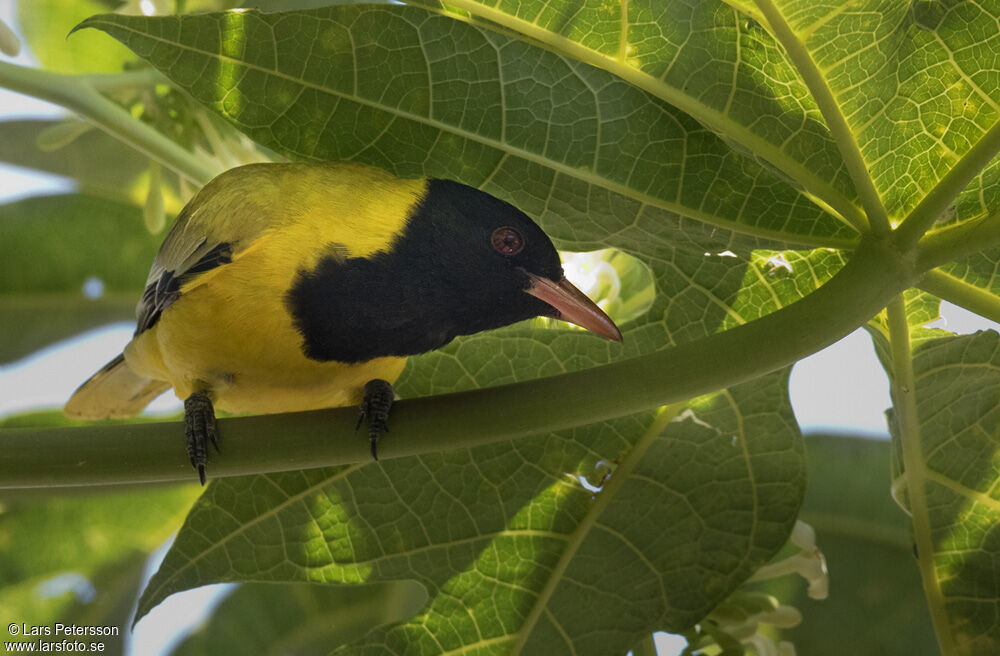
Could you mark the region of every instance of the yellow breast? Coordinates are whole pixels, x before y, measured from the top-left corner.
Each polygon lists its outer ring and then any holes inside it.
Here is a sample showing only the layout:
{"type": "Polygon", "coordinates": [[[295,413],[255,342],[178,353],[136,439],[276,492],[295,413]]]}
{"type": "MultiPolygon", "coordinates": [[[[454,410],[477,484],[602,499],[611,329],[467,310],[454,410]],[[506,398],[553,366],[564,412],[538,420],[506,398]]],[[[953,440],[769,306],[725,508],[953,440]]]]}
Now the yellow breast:
{"type": "MultiPolygon", "coordinates": [[[[234,255],[232,262],[206,272],[182,286],[180,296],[150,329],[137,336],[124,351],[127,364],[138,374],[170,383],[180,399],[200,390],[209,391],[218,407],[229,411],[265,413],[303,410],[360,403],[363,385],[374,377],[394,381],[405,366],[405,357],[383,357],[357,364],[312,361],[303,355],[302,339],[285,304],[285,297],[300,270],[313,268],[319,259],[334,250],[346,257],[364,257],[389,248],[406,223],[407,217],[426,189],[426,181],[400,180],[388,175],[372,180],[371,169],[347,166],[316,170],[315,176],[287,175],[256,191],[255,203],[271,212],[268,229],[234,255]]],[[[227,216],[225,232],[232,233],[237,222],[227,216]]]]}

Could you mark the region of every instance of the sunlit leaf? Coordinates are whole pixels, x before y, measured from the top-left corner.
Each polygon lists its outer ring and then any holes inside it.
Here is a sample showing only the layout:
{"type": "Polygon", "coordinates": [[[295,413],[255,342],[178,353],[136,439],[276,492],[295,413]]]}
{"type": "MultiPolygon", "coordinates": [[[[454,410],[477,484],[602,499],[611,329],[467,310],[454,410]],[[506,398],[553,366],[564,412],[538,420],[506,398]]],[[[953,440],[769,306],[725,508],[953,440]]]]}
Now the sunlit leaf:
{"type": "Polygon", "coordinates": [[[252,11],[173,18],[150,18],[107,15],[88,19],[81,27],[99,27],[121,40],[206,105],[213,108],[261,144],[298,159],[360,159],[404,176],[429,175],[471,183],[512,202],[537,218],[567,248],[617,247],[650,255],[663,238],[675,236],[682,219],[687,238],[699,238],[701,250],[732,240],[727,229],[782,242],[837,246],[851,244],[855,233],[750,158],[739,154],[697,122],[611,74],[498,33],[417,8],[389,6],[346,6],[308,11],[262,14],[252,11]]]}
{"type": "MultiPolygon", "coordinates": [[[[990,3],[946,2],[891,2],[868,0],[852,3],[817,4],[806,0],[775,0],[781,19],[804,45],[852,131],[852,135],[890,217],[900,218],[913,208],[1000,119],[1000,83],[991,57],[981,56],[1000,45],[1000,7],[990,3]]],[[[981,218],[995,209],[1000,191],[1000,164],[988,167],[956,202],[951,222],[981,218]]]]}
{"type": "Polygon", "coordinates": [[[475,0],[441,3],[430,0],[417,0],[411,3],[467,15],[487,26],[500,29],[605,70],[689,114],[741,152],[751,153],[797,186],[806,189],[853,219],[859,212],[854,190],[835,144],[816,105],[781,48],[762,27],[752,2],[739,3],[753,8],[749,15],[715,0],[705,0],[691,3],[650,0],[610,3],[599,0],[551,0],[544,2],[499,2],[475,0]]]}

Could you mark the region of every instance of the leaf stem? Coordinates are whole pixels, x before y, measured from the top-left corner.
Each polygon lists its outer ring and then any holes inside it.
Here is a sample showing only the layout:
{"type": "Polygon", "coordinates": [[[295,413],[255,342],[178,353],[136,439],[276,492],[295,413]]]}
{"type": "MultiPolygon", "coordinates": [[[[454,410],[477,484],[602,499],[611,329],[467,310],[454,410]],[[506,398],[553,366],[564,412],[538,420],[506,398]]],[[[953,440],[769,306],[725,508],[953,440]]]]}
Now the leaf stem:
{"type": "Polygon", "coordinates": [[[977,221],[951,225],[926,235],[919,241],[918,268],[922,270],[929,270],[971,254],[983,252],[987,248],[1000,244],[1000,213],[995,213],[990,216],[977,221]]]}
{"type": "Polygon", "coordinates": [[[546,610],[552,595],[563,580],[565,571],[576,556],[579,549],[604,511],[614,499],[648,449],[658,439],[665,428],[684,408],[686,404],[681,403],[662,407],[654,420],[616,467],[586,513],[569,538],[559,559],[550,572],[530,611],[521,626],[515,642],[510,651],[511,656],[520,656],[538,621],[546,610]]]}
{"type": "Polygon", "coordinates": [[[965,282],[940,270],[935,270],[926,273],[916,285],[921,289],[963,308],[996,322],[1000,322],[1000,298],[987,290],[965,282]]]}
{"type": "MultiPolygon", "coordinates": [[[[169,84],[169,80],[155,69],[149,68],[135,71],[126,71],[119,73],[98,73],[73,76],[78,81],[89,85],[100,92],[112,92],[125,89],[143,89],[159,84],[169,84]]],[[[39,69],[28,69],[36,71],[39,69]]]]}
{"type": "MultiPolygon", "coordinates": [[[[150,126],[133,117],[122,107],[101,95],[97,88],[111,88],[110,76],[85,75],[81,76],[64,75],[0,62],[0,87],[55,103],[73,111],[115,137],[199,185],[205,184],[220,172],[207,166],[193,154],[150,126]]],[[[122,74],[121,82],[130,86],[138,83],[139,75],[122,74]]],[[[146,74],[152,83],[152,75],[146,74]]]]}
{"type": "Polygon", "coordinates": [[[968,185],[987,165],[1000,150],[1000,122],[998,122],[963,156],[907,216],[896,229],[900,247],[906,249],[912,247],[933,225],[938,218],[968,185]]]}
{"type": "Polygon", "coordinates": [[[893,373],[892,380],[892,396],[898,424],[898,429],[906,481],[906,490],[912,517],[917,556],[925,594],[942,655],[954,653],[947,647],[953,644],[950,625],[943,603],[940,585],[934,567],[934,552],[924,474],[924,461],[917,408],[915,382],[909,336],[909,329],[903,297],[899,295],[888,304],[887,313],[893,373]]]}
{"type": "MultiPolygon", "coordinates": [[[[787,307],[747,324],[669,349],[599,367],[497,387],[400,401],[393,406],[393,431],[380,442],[380,458],[395,458],[472,446],[561,430],[628,415],[719,390],[782,368],[842,338],[882,309],[887,302],[919,278],[909,259],[888,240],[870,238],[862,241],[852,260],[821,288],[787,307]]],[[[182,451],[184,428],[179,422],[47,429],[0,430],[0,488],[174,480],[190,480],[193,474],[182,451]]],[[[221,453],[214,456],[209,469],[212,476],[231,476],[365,462],[370,458],[367,441],[355,433],[356,410],[351,407],[309,412],[220,419],[221,453]]]]}
{"type": "Polygon", "coordinates": [[[886,210],[878,194],[854,136],[827,83],[803,43],[799,40],[781,13],[771,0],[753,0],[772,28],[774,35],[783,46],[814,98],[840,151],[866,212],[871,233],[875,235],[886,235],[891,228],[886,210]]]}

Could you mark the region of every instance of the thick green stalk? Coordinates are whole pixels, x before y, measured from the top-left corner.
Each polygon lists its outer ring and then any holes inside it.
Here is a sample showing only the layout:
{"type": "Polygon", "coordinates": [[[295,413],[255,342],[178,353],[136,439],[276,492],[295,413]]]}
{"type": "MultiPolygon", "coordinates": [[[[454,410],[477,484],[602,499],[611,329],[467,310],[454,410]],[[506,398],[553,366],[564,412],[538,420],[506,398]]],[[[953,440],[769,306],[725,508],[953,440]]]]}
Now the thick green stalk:
{"type": "Polygon", "coordinates": [[[898,424],[898,429],[906,481],[907,498],[913,523],[915,547],[925,594],[942,655],[954,653],[947,647],[953,644],[950,626],[942,601],[940,585],[934,570],[934,548],[931,532],[929,510],[924,478],[925,466],[921,442],[919,421],[917,411],[915,381],[904,299],[900,295],[889,304],[887,310],[893,373],[892,382],[892,396],[898,424]]]}
{"type": "Polygon", "coordinates": [[[983,288],[977,287],[947,274],[942,271],[930,271],[921,278],[917,285],[921,289],[963,308],[996,322],[1000,322],[1000,298],[983,288]]]}
{"type": "MultiPolygon", "coordinates": [[[[380,458],[394,458],[478,445],[560,430],[624,416],[731,386],[788,365],[840,339],[874,315],[918,278],[909,257],[900,253],[888,239],[863,241],[852,260],[824,286],[796,303],[748,324],[650,355],[572,373],[486,389],[400,401],[392,408],[392,431],[379,443],[380,458]]],[[[193,474],[183,453],[184,427],[178,423],[0,431],[0,488],[192,479],[193,474]]],[[[367,440],[355,431],[356,409],[344,408],[314,412],[221,419],[222,454],[214,455],[208,467],[211,476],[230,476],[363,462],[369,458],[367,440]]]]}
{"type": "Polygon", "coordinates": [[[951,225],[928,234],[919,241],[918,267],[923,270],[928,270],[975,253],[980,253],[989,248],[1000,244],[1000,214],[994,214],[978,221],[951,225]]]}
{"type": "MultiPolygon", "coordinates": [[[[132,117],[127,111],[98,92],[94,84],[107,89],[111,83],[107,76],[92,77],[64,75],[0,62],[0,87],[52,102],[71,110],[122,141],[199,185],[205,184],[220,172],[205,164],[196,156],[150,126],[132,117]]],[[[136,83],[135,76],[128,76],[119,81],[131,85],[136,83]]]]}

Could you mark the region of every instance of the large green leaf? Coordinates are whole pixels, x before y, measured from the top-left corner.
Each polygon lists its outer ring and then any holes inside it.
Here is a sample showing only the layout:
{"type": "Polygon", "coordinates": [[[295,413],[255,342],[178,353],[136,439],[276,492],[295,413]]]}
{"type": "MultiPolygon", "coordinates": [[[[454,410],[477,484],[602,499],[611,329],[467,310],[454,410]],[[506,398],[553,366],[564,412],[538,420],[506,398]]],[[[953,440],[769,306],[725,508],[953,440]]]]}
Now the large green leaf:
{"type": "Polygon", "coordinates": [[[546,651],[604,654],[626,650],[640,635],[659,628],[679,629],[692,625],[783,545],[796,516],[804,482],[798,431],[787,405],[787,372],[695,401],[675,422],[645,414],[527,442],[505,443],[396,461],[213,482],[194,509],[140,603],[140,616],[172,592],[210,582],[230,580],[356,582],[413,578],[427,587],[432,599],[420,615],[406,623],[373,631],[344,653],[440,653],[461,648],[486,653],[540,653],[546,651]],[[576,478],[586,477],[601,490],[591,494],[576,478]]]}
{"type": "MultiPolygon", "coordinates": [[[[775,15],[770,22],[787,25],[838,105],[830,110],[839,113],[850,128],[850,141],[841,146],[859,153],[891,218],[902,218],[1000,121],[1000,83],[991,57],[983,55],[1000,45],[1000,8],[994,3],[973,3],[957,1],[903,3],[883,0],[863,0],[852,3],[817,3],[806,0],[774,0],[775,15]]],[[[1000,165],[988,167],[958,200],[951,222],[981,218],[995,209],[1000,180],[1000,165]]]]}
{"type": "Polygon", "coordinates": [[[0,206],[0,310],[0,362],[16,359],[57,340],[112,321],[134,319],[134,308],[159,242],[143,225],[141,211],[134,206],[81,194],[71,194],[26,199],[0,206]],[[99,298],[90,298],[84,292],[84,284],[91,279],[102,281],[103,291],[99,298]]]}
{"type": "MultiPolygon", "coordinates": [[[[914,393],[915,421],[911,428],[902,429],[899,414],[907,412],[907,402],[890,412],[890,427],[894,441],[893,475],[897,499],[912,517],[915,542],[930,545],[931,553],[917,553],[926,566],[923,574],[929,603],[943,648],[974,655],[995,653],[1000,634],[992,618],[1000,609],[999,581],[990,554],[997,537],[998,513],[997,484],[1000,479],[1000,459],[996,445],[1000,400],[1000,339],[993,330],[964,336],[948,336],[944,331],[919,328],[923,301],[919,296],[907,300],[913,345],[913,389],[895,389],[895,400],[914,393]],[[916,488],[925,500],[918,506],[910,502],[916,488]],[[907,448],[912,451],[911,468],[904,467],[907,448]]],[[[877,349],[891,376],[895,377],[893,353],[881,330],[872,329],[877,349]]]]}
{"type": "Polygon", "coordinates": [[[911,530],[907,519],[890,497],[890,446],[888,440],[867,439],[843,435],[806,435],[805,442],[809,481],[800,518],[816,529],[816,541],[825,556],[830,572],[830,597],[819,601],[809,599],[799,578],[784,577],[767,584],[766,589],[786,604],[799,608],[804,618],[797,627],[781,631],[781,638],[793,642],[798,653],[811,656],[933,656],[938,653],[923,594],[917,562],[913,556],[911,530]]]}
{"type": "Polygon", "coordinates": [[[333,647],[357,638],[375,626],[403,620],[417,613],[426,602],[427,595],[423,587],[412,581],[396,581],[388,583],[359,586],[324,586],[301,584],[277,585],[244,584],[226,598],[213,612],[211,618],[172,652],[170,656],[242,656],[248,654],[263,656],[327,656],[333,647]]]}
{"type": "MultiPolygon", "coordinates": [[[[463,11],[486,26],[505,30],[555,51],[608,71],[685,112],[740,150],[753,154],[792,180],[794,184],[822,199],[851,221],[861,221],[855,192],[836,146],[815,103],[784,53],[758,21],[716,0],[689,3],[649,0],[609,3],[598,0],[552,0],[531,2],[460,0],[445,3],[449,11],[463,11]]],[[[442,11],[442,5],[434,0],[411,0],[409,4],[420,4],[442,11]]]]}
{"type": "Polygon", "coordinates": [[[583,249],[613,246],[647,254],[672,237],[695,242],[698,252],[737,245],[729,230],[788,243],[840,246],[853,244],[855,233],[756,162],[740,154],[693,119],[611,74],[490,30],[411,6],[344,6],[308,11],[262,14],[253,11],[158,18],[105,15],[86,20],[81,26],[101,28],[122,41],[202,102],[220,113],[261,144],[298,159],[358,159],[405,176],[428,175],[450,178],[484,188],[538,218],[564,248],[583,249]]]}

